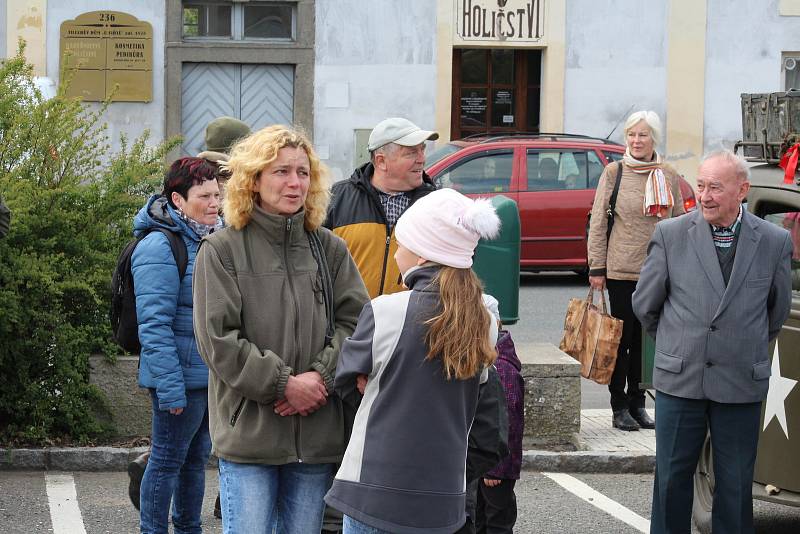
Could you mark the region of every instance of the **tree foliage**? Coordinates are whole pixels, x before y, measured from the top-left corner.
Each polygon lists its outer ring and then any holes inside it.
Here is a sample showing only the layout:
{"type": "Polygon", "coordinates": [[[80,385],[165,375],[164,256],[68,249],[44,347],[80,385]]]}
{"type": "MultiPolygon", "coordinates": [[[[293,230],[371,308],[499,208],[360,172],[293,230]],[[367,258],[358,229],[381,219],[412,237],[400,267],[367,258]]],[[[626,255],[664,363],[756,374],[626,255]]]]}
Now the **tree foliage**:
{"type": "Polygon", "coordinates": [[[12,213],[11,231],[0,243],[0,378],[0,442],[36,444],[89,441],[109,433],[102,394],[89,383],[89,354],[103,353],[113,357],[108,311],[110,304],[110,277],[120,249],[131,238],[132,218],[162,179],[166,154],[177,144],[177,139],[149,146],[147,133],[132,143],[122,138],[120,151],[111,155],[103,115],[109,103],[93,108],[64,94],[69,78],[61,75],[62,83],[55,98],[45,100],[35,85],[31,66],[24,60],[22,44],[17,55],[0,63],[0,191],[12,213]]]}

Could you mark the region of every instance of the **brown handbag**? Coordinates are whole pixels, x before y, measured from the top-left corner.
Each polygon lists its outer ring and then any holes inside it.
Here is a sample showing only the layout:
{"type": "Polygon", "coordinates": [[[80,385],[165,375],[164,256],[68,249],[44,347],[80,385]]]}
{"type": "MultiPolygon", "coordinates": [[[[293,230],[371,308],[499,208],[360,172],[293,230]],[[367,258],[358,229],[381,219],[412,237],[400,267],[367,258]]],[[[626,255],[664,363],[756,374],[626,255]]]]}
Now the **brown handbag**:
{"type": "Polygon", "coordinates": [[[604,292],[601,291],[602,312],[593,302],[594,291],[591,287],[585,300],[575,298],[570,299],[564,325],[564,332],[559,348],[581,363],[581,375],[600,384],[609,384],[616,362],[618,348],[622,332],[623,320],[610,316],[607,312],[604,292]]]}

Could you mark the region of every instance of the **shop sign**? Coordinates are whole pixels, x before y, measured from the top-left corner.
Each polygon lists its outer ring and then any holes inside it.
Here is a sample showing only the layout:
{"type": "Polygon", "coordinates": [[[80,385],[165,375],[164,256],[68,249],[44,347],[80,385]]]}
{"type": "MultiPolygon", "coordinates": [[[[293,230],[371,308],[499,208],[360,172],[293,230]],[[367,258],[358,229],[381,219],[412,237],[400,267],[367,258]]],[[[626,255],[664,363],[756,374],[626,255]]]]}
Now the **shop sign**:
{"type": "Polygon", "coordinates": [[[151,25],[125,13],[113,11],[96,11],[79,15],[76,19],[62,22],[60,32],[60,56],[62,63],[67,59],[72,77],[68,95],[79,97],[86,101],[101,101],[110,97],[112,101],[151,102],[152,96],[153,34],[151,25]]]}
{"type": "Polygon", "coordinates": [[[467,41],[488,41],[521,42],[536,43],[542,41],[544,34],[544,8],[545,0],[455,0],[456,34],[458,38],[467,41]]]}

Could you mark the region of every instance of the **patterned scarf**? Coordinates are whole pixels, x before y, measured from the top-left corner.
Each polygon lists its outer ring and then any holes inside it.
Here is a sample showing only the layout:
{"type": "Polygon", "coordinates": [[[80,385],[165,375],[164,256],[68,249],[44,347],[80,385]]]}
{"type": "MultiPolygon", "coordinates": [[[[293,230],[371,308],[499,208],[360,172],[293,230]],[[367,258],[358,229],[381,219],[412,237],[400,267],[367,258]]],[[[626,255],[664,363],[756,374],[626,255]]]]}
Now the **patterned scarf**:
{"type": "Polygon", "coordinates": [[[653,161],[646,162],[635,159],[627,148],[622,162],[637,174],[648,174],[645,190],[643,212],[645,216],[656,216],[660,218],[666,216],[669,210],[674,204],[673,196],[662,169],[662,158],[657,152],[653,161]]]}
{"type": "Polygon", "coordinates": [[[214,225],[207,225],[196,221],[187,216],[180,208],[176,208],[176,212],[179,216],[201,239],[205,236],[217,230],[224,228],[224,220],[219,215],[214,225]]]}

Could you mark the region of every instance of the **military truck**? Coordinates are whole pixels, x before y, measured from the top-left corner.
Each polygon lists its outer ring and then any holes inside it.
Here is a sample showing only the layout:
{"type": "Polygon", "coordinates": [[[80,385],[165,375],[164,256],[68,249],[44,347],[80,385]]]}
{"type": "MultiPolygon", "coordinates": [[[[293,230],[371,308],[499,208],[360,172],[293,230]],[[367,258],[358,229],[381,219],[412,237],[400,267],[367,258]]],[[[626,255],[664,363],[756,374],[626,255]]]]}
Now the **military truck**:
{"type": "MultiPolygon", "coordinates": [[[[792,261],[792,306],[790,315],[774,345],[768,397],[762,406],[759,443],[753,482],[753,499],[800,507],[800,418],[800,171],[786,184],[787,172],[778,165],[783,156],[800,140],[800,90],[785,93],[759,94],[741,94],[744,139],[735,145],[735,150],[756,164],[751,167],[751,188],[746,200],[748,211],[790,232],[794,245],[792,261]]],[[[693,520],[702,533],[711,532],[711,513],[714,483],[714,468],[710,442],[707,437],[694,479],[694,501],[693,520]]]]}

